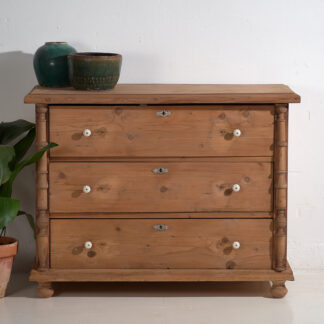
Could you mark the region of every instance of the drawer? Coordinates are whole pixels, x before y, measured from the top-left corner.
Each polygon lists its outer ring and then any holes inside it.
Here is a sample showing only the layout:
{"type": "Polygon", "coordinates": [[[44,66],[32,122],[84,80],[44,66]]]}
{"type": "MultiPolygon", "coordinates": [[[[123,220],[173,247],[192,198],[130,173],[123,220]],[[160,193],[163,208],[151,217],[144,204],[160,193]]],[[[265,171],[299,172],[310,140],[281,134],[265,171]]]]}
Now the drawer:
{"type": "Polygon", "coordinates": [[[60,145],[49,153],[54,157],[155,157],[212,156],[273,156],[273,106],[267,105],[255,107],[243,105],[229,106],[196,106],[87,106],[50,106],[50,140],[60,145]],[[241,136],[234,136],[233,131],[237,129],[241,132],[241,136]]]}
{"type": "Polygon", "coordinates": [[[249,219],[242,220],[236,219],[193,219],[189,220],[177,219],[155,219],[125,220],[107,219],[79,219],[75,220],[67,219],[51,220],[50,226],[51,248],[50,260],[52,268],[65,268],[94,269],[143,268],[148,269],[173,268],[256,269],[271,269],[272,221],[268,219],[253,220],[249,219]],[[240,242],[235,245],[236,249],[232,247],[234,242],[240,242]]]}
{"type": "Polygon", "coordinates": [[[199,212],[222,211],[272,211],[272,163],[236,162],[166,162],[162,163],[144,162],[82,162],[78,163],[56,162],[50,164],[49,171],[49,207],[51,212],[199,212]]]}

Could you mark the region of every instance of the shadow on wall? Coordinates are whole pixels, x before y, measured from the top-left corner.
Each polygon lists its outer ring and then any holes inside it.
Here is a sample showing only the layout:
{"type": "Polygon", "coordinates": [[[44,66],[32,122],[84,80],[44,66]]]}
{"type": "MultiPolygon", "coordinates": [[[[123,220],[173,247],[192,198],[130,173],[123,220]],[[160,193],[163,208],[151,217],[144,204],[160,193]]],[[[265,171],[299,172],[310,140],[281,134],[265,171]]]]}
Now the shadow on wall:
{"type": "MultiPolygon", "coordinates": [[[[35,120],[34,107],[23,103],[24,96],[28,93],[37,82],[33,69],[33,55],[17,51],[12,52],[0,53],[0,121],[10,121],[18,119],[24,119],[34,122],[35,120]]],[[[19,250],[14,262],[14,271],[21,271],[26,272],[30,270],[34,260],[34,254],[35,244],[32,232],[25,217],[18,217],[13,224],[9,225],[7,234],[19,240],[19,250]]],[[[35,215],[35,166],[28,166],[17,178],[14,186],[13,197],[21,200],[21,209],[35,215]]]]}

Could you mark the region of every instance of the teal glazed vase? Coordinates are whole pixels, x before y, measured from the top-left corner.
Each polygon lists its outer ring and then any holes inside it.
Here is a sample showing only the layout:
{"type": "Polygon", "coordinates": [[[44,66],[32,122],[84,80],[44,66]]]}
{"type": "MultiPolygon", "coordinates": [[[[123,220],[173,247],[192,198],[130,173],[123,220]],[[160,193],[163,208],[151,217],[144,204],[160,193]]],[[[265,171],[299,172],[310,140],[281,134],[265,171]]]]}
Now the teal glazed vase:
{"type": "Polygon", "coordinates": [[[41,86],[52,87],[65,87],[70,85],[68,73],[68,64],[67,57],[69,54],[76,53],[76,50],[65,42],[47,42],[37,50],[34,56],[33,63],[36,76],[38,81],[41,86]]]}

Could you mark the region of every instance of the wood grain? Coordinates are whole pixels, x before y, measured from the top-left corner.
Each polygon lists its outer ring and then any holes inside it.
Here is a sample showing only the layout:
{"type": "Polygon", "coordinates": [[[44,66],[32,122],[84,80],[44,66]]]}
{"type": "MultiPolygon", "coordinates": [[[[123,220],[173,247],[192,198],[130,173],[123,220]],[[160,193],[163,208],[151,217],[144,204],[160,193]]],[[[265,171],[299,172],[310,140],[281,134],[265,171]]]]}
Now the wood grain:
{"type": "Polygon", "coordinates": [[[232,163],[174,162],[162,163],[66,163],[55,162],[50,164],[50,212],[188,212],[229,211],[272,211],[272,165],[268,163],[232,163]],[[154,174],[152,170],[161,167],[169,169],[167,174],[154,174]],[[233,192],[231,187],[235,184],[239,184],[242,189],[238,192],[233,192]],[[82,189],[86,185],[91,187],[91,193],[83,193],[82,189]]]}
{"type": "Polygon", "coordinates": [[[288,161],[288,110],[287,106],[281,105],[276,106],[276,117],[275,140],[275,153],[274,176],[274,197],[275,195],[274,204],[274,215],[275,219],[274,228],[274,269],[277,271],[282,271],[286,269],[287,258],[286,260],[287,252],[287,183],[288,161]]]}
{"type": "Polygon", "coordinates": [[[49,88],[37,86],[25,97],[24,102],[29,103],[62,104],[168,104],[221,103],[281,103],[300,102],[300,97],[287,86],[282,84],[260,84],[256,85],[248,84],[118,84],[113,90],[103,91],[81,91],[70,88],[49,88]]]}
{"type": "Polygon", "coordinates": [[[196,269],[201,268],[240,269],[271,269],[272,221],[268,219],[250,220],[233,219],[229,220],[219,219],[202,220],[194,219],[152,220],[148,219],[128,220],[119,220],[89,219],[71,220],[51,220],[51,267],[67,269],[76,268],[82,269],[135,268],[147,269],[178,268],[196,269]],[[156,230],[153,226],[162,224],[167,226],[167,230],[156,230]],[[239,241],[241,246],[238,250],[233,249],[231,244],[235,241],[239,241]],[[87,250],[84,246],[85,241],[92,241],[92,248],[87,250]]]}
{"type": "Polygon", "coordinates": [[[215,85],[161,84],[120,84],[110,91],[79,91],[68,88],[47,88],[36,86],[25,98],[25,103],[36,103],[36,121],[37,147],[41,148],[50,140],[58,142],[59,147],[43,157],[37,165],[36,218],[37,232],[35,269],[31,271],[30,280],[39,282],[38,292],[41,297],[53,296],[52,282],[61,281],[273,281],[272,296],[278,298],[287,294],[285,280],[294,280],[292,271],[286,259],[287,237],[287,165],[288,103],[300,102],[300,97],[285,85],[215,85]],[[169,172],[162,175],[152,173],[152,168],[167,167],[169,172]],[[155,114],[163,108],[172,112],[169,117],[159,117],[155,114]],[[82,192],[83,185],[91,185],[91,191],[88,195],[82,192]],[[231,135],[234,129],[241,129],[242,135],[235,138],[231,135]],[[89,138],[81,134],[86,127],[93,132],[89,138]],[[160,223],[169,228],[161,231],[152,228],[160,223]],[[84,249],[84,241],[93,241],[92,249],[84,249]],[[231,248],[233,241],[238,241],[242,244],[238,250],[231,248]],[[240,192],[233,192],[231,188],[236,183],[241,186],[240,192]]]}
{"type": "MultiPolygon", "coordinates": [[[[49,267],[49,225],[48,202],[48,154],[46,151],[36,165],[36,263],[41,270],[49,267]]],[[[48,144],[48,109],[47,105],[39,104],[36,107],[36,148],[40,149],[48,144]]]]}
{"type": "Polygon", "coordinates": [[[230,281],[252,281],[256,282],[260,281],[285,280],[293,281],[294,277],[292,271],[288,265],[287,270],[280,272],[272,270],[247,270],[233,269],[229,270],[219,269],[59,269],[37,270],[32,270],[29,279],[32,281],[45,282],[49,281],[58,282],[64,282],[68,281],[75,282],[83,282],[87,281],[96,282],[170,282],[184,282],[188,281],[201,282],[230,281]]]}
{"type": "Polygon", "coordinates": [[[130,213],[93,213],[90,212],[86,213],[81,212],[77,213],[50,213],[50,218],[67,218],[74,219],[85,218],[90,219],[90,218],[123,219],[129,219],[150,218],[148,219],[157,218],[166,218],[164,219],[173,218],[229,218],[227,219],[236,218],[243,218],[241,219],[250,218],[273,218],[273,212],[201,212],[185,213],[181,212],[173,213],[168,212],[168,213],[155,212],[153,213],[138,213],[134,212],[130,213]]]}
{"type": "Polygon", "coordinates": [[[273,141],[274,105],[264,105],[257,109],[253,106],[240,106],[150,106],[145,108],[137,106],[52,106],[50,110],[50,140],[60,145],[50,153],[52,157],[143,157],[222,156],[273,156],[273,141]],[[157,112],[161,111],[166,108],[172,115],[165,117],[157,116],[157,112]],[[242,135],[238,137],[233,136],[233,131],[240,128],[242,135]],[[85,129],[91,130],[91,136],[87,137],[82,134],[85,129]]]}
{"type": "Polygon", "coordinates": [[[256,157],[252,156],[232,157],[234,156],[220,157],[91,157],[50,157],[50,162],[231,162],[235,163],[246,162],[273,162],[273,156],[256,157]]]}

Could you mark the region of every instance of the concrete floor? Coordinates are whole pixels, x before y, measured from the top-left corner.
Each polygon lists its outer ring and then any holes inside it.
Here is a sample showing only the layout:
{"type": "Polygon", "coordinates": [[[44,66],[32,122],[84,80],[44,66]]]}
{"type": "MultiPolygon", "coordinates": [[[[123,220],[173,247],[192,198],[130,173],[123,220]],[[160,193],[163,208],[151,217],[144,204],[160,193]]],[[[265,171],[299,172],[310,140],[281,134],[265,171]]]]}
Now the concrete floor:
{"type": "Polygon", "coordinates": [[[229,324],[235,323],[264,324],[324,324],[324,271],[310,272],[296,271],[295,276],[296,282],[287,282],[288,294],[284,299],[277,300],[270,298],[269,283],[130,283],[60,283],[55,286],[55,296],[49,299],[41,299],[36,297],[36,284],[27,282],[27,276],[22,274],[13,275],[7,292],[7,297],[0,300],[0,324],[47,324],[84,323],[98,324],[102,323],[109,324],[156,324],[189,323],[200,324],[206,323],[229,324]]]}

